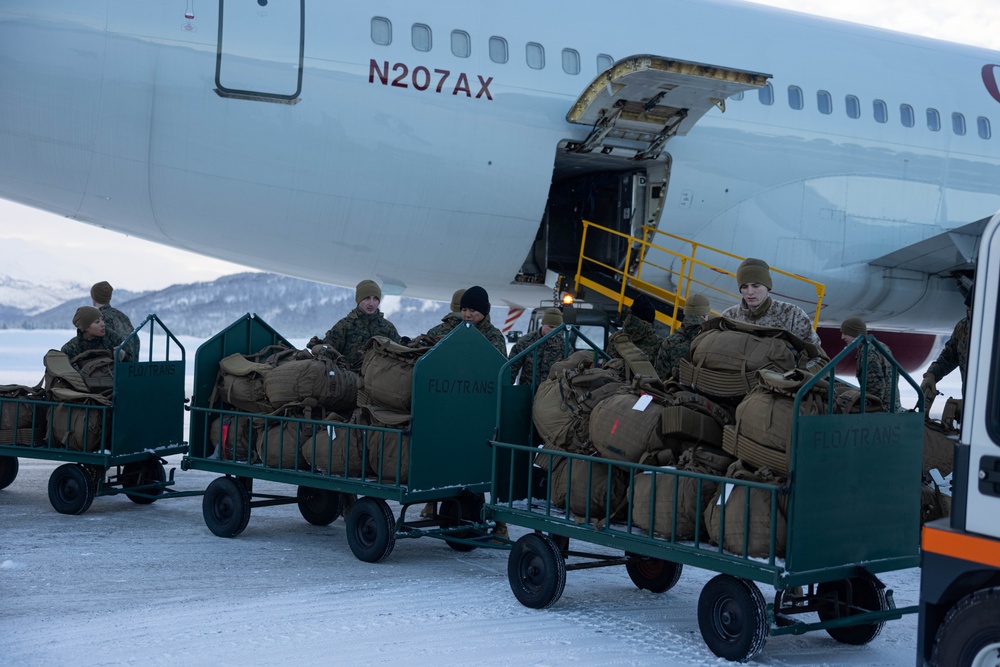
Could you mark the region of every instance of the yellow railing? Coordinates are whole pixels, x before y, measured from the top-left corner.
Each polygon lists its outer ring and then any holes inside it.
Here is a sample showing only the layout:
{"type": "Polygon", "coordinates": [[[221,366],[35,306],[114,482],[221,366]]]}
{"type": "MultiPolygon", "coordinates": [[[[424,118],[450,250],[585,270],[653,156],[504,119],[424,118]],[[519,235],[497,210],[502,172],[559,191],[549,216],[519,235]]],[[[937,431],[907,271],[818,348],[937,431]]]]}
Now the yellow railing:
{"type": "MultiPolygon", "coordinates": [[[[735,269],[745,258],[723,250],[688,240],[648,226],[643,227],[643,239],[584,220],[581,244],[575,283],[578,292],[581,287],[597,292],[617,302],[619,311],[623,305],[631,305],[632,300],[625,295],[627,285],[673,306],[675,312],[683,308],[693,288],[711,298],[712,293],[728,297],[724,301],[737,301],[741,298],[738,292],[719,287],[714,284],[720,275],[732,278],[730,285],[735,284],[735,269]],[[612,235],[628,241],[628,246],[622,270],[585,254],[587,239],[595,233],[612,235]],[[596,268],[602,269],[616,279],[617,288],[613,291],[601,283],[587,277],[586,272],[596,268]],[[665,287],[643,279],[643,271],[661,271],[671,285],[665,287]],[[658,234],[679,249],[672,249],[651,241],[658,234]],[[703,258],[707,252],[711,263],[695,257],[700,252],[703,258]],[[638,256],[634,273],[629,270],[638,256]],[[667,266],[679,262],[679,267],[667,266]]],[[[825,288],[823,284],[771,266],[771,272],[813,286],[816,297],[814,302],[793,299],[814,309],[813,328],[818,325],[825,288]]],[[[675,330],[681,323],[665,313],[657,312],[657,320],[675,330]]],[[[781,292],[775,291],[776,296],[784,296],[781,292]]]]}

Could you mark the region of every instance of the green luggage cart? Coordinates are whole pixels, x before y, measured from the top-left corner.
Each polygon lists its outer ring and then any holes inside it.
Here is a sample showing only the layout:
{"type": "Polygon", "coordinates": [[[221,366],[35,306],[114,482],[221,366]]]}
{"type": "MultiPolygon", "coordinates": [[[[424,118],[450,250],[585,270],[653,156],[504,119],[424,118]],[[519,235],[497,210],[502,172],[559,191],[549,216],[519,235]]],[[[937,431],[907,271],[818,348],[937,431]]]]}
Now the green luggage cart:
{"type": "Polygon", "coordinates": [[[455,550],[466,551],[490,544],[489,525],[482,523],[483,496],[490,487],[492,457],[488,444],[492,432],[497,399],[496,377],[506,360],[476,329],[460,325],[419,359],[413,369],[411,422],[407,429],[354,424],[240,411],[218,398],[212,403],[221,359],[233,354],[252,355],[274,344],[292,348],[286,339],[257,316],[248,314],[206,342],[196,351],[189,451],[182,461],[183,470],[206,470],[224,475],[210,482],[203,499],[203,514],[207,526],[216,536],[235,537],[247,527],[252,509],[295,502],[303,518],[315,525],[329,525],[344,513],[345,496],[358,496],[345,513],[347,540],[354,555],[365,562],[378,562],[390,555],[398,538],[427,536],[443,539],[455,550]],[[251,434],[264,432],[278,424],[291,433],[290,442],[299,443],[299,430],[315,433],[327,430],[360,441],[361,459],[366,462],[373,450],[380,464],[352,475],[351,451],[329,471],[307,462],[316,460],[315,450],[307,461],[297,456],[293,462],[265,465],[253,451],[251,434]],[[297,487],[293,495],[255,493],[253,480],[266,480],[297,487]],[[409,521],[405,514],[412,505],[439,502],[437,517],[409,521]],[[384,469],[382,452],[398,442],[407,452],[398,456],[396,470],[384,469]],[[225,442],[229,428],[237,429],[233,442],[240,441],[240,428],[249,428],[248,446],[216,447],[212,442],[225,442]],[[392,500],[402,506],[397,520],[387,502],[392,500]],[[408,470],[403,483],[400,465],[408,458],[408,470]]]}
{"type": "Polygon", "coordinates": [[[173,469],[167,478],[163,457],[187,452],[187,443],[183,441],[185,349],[154,313],[150,314],[115,350],[113,390],[110,399],[87,403],[61,402],[40,392],[32,393],[30,398],[0,398],[0,414],[4,415],[5,428],[0,428],[0,489],[8,486],[17,476],[19,458],[41,459],[66,462],[52,472],[48,485],[49,500],[57,512],[74,515],[86,512],[96,496],[124,494],[136,504],[149,504],[167,494],[173,494],[173,469]],[[59,436],[74,430],[89,433],[81,450],[68,449],[59,436]],[[140,359],[128,362],[118,361],[120,350],[135,340],[141,343],[140,359]]]}
{"type": "MultiPolygon", "coordinates": [[[[569,570],[624,564],[635,586],[659,593],[674,587],[685,564],[718,573],[702,589],[696,613],[705,643],[717,656],[736,661],[748,661],[762,649],[768,636],[824,630],[838,642],[857,645],[872,641],[886,621],[917,611],[917,607],[896,608],[892,595],[876,574],[919,566],[920,488],[924,417],[921,409],[907,413],[864,412],[835,415],[833,382],[835,365],[864,345],[891,359],[888,349],[868,335],[854,341],[797,392],[792,415],[799,415],[802,398],[819,380],[829,380],[825,413],[794,418],[788,477],[782,486],[675,469],[614,461],[605,458],[541,450],[531,445],[530,402],[519,387],[502,387],[497,413],[497,435],[493,442],[494,478],[485,517],[533,530],[516,541],[508,557],[508,578],[513,593],[523,605],[545,609],[560,599],[569,570]],[[714,545],[698,530],[693,540],[674,540],[678,520],[676,495],[668,529],[655,532],[651,515],[648,529],[638,527],[633,520],[635,478],[639,475],[655,475],[654,482],[667,477],[674,494],[685,477],[697,490],[699,508],[710,497],[707,484],[722,485],[722,494],[742,488],[743,504],[728,510],[743,513],[741,526],[751,526],[750,499],[763,493],[771,510],[766,556],[748,555],[749,530],[725,536],[727,503],[720,503],[722,532],[714,545]],[[551,469],[559,459],[576,462],[577,479],[590,497],[596,472],[619,475],[628,480],[627,505],[622,509],[609,490],[601,510],[576,516],[553,500],[553,486],[533,460],[542,451],[551,469]],[[604,546],[613,554],[596,561],[569,549],[570,539],[604,546]],[[777,593],[773,602],[766,601],[756,583],[772,585],[777,593]],[[777,531],[779,506],[785,508],[785,532],[777,531]]],[[[915,383],[893,362],[895,372],[919,392],[915,383]]]]}

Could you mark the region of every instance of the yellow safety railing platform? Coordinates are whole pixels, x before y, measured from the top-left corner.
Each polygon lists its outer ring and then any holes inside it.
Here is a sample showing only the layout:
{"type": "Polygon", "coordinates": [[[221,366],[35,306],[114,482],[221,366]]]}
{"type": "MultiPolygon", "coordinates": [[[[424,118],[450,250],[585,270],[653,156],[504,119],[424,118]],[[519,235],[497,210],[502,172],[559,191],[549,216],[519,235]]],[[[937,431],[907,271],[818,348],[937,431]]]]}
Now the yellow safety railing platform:
{"type": "MultiPolygon", "coordinates": [[[[619,312],[634,301],[626,294],[627,286],[673,306],[674,314],[683,309],[692,291],[705,293],[712,302],[712,293],[726,296],[725,301],[740,301],[740,293],[719,287],[715,284],[720,275],[732,278],[731,286],[735,281],[735,270],[745,257],[685,239],[651,227],[643,226],[643,239],[584,220],[578,265],[574,281],[577,294],[582,288],[600,294],[617,303],[619,312]],[[622,269],[586,255],[587,240],[596,234],[609,234],[625,240],[629,243],[622,269]],[[613,278],[614,289],[592,277],[597,271],[613,278]],[[670,283],[667,287],[651,282],[648,274],[660,272],[659,281],[670,283]],[[666,240],[656,243],[651,240],[659,235],[666,240]],[[647,279],[642,278],[645,271],[647,279]]],[[[794,300],[807,311],[813,310],[813,327],[817,328],[825,289],[823,284],[771,266],[771,272],[813,286],[816,301],[794,300]]],[[[674,330],[681,324],[675,318],[657,309],[656,319],[674,330]]]]}

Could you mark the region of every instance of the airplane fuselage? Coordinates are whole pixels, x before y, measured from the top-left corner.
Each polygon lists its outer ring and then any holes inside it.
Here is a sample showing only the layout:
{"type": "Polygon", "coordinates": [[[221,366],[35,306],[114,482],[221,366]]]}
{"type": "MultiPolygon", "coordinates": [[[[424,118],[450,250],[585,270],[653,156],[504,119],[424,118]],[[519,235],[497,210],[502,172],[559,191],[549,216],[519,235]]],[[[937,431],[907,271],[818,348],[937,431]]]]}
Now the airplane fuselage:
{"type": "MultiPolygon", "coordinates": [[[[627,21],[602,3],[506,3],[496,6],[457,2],[285,3],[192,3],[194,18],[185,17],[181,3],[110,0],[76,3],[11,0],[0,9],[0,196],[114,230],[259,268],[342,285],[374,277],[388,293],[447,299],[456,287],[483,284],[498,304],[530,306],[552,294],[545,285],[513,282],[545,216],[557,145],[584,140],[591,128],[567,122],[566,113],[607,60],[643,53],[770,73],[773,104],[763,104],[755,91],[705,115],[689,133],[669,141],[670,173],[659,228],[820,281],[827,285],[822,319],[833,323],[853,314],[895,330],[949,331],[964,309],[950,281],[918,272],[874,266],[870,260],[986,216],[1000,206],[1000,94],[994,94],[1000,54],[737,3],[681,1],[633,5],[627,21]],[[499,62],[492,38],[501,38],[509,50],[507,62],[499,62]],[[803,109],[790,105],[789,86],[801,88],[803,109]],[[941,128],[928,129],[928,110],[938,110],[941,128]],[[902,123],[901,104],[913,109],[914,126],[902,123]],[[980,117],[992,123],[988,139],[978,133],[980,117]],[[885,102],[886,122],[875,119],[877,99],[885,102]],[[829,93],[830,113],[821,112],[820,91],[829,93]],[[961,113],[967,130],[956,134],[954,113],[961,113]]],[[[808,301],[811,295],[777,284],[775,290],[808,301]]]]}

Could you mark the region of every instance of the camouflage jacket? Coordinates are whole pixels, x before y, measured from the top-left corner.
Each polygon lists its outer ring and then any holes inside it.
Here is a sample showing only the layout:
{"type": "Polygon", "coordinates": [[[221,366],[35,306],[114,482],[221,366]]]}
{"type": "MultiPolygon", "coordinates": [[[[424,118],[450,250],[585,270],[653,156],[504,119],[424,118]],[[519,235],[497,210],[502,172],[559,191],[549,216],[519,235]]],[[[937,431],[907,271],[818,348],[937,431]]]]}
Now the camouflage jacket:
{"type": "Polygon", "coordinates": [[[481,322],[475,326],[504,357],[507,358],[507,343],[501,331],[491,323],[488,313],[481,322]]]}
{"type": "MultiPolygon", "coordinates": [[[[536,386],[547,378],[552,364],[565,358],[565,344],[563,335],[556,335],[548,340],[538,349],[516,361],[511,366],[511,380],[516,383],[519,371],[521,376],[520,384],[530,384],[536,367],[535,360],[537,354],[537,375],[535,379],[536,386]]],[[[520,338],[511,350],[509,358],[513,358],[540,340],[544,336],[539,329],[520,338]]]]}
{"type": "Polygon", "coordinates": [[[705,318],[699,315],[687,315],[680,328],[663,340],[657,352],[654,365],[657,374],[661,380],[666,380],[679,377],[680,360],[686,357],[690,349],[692,340],[701,332],[702,324],[705,318]]]}
{"type": "Polygon", "coordinates": [[[325,335],[322,342],[330,345],[344,356],[353,369],[359,369],[363,360],[363,354],[361,349],[370,338],[377,336],[384,336],[395,342],[400,342],[400,337],[394,325],[383,317],[380,310],[371,315],[364,313],[360,308],[356,308],[335,324],[325,335]]]}
{"type": "MultiPolygon", "coordinates": [[[[62,346],[61,350],[71,360],[80,354],[87,351],[94,350],[108,350],[113,352],[117,345],[121,343],[121,339],[112,333],[110,329],[106,329],[106,334],[101,337],[89,339],[85,339],[82,332],[78,330],[76,336],[71,339],[62,346]]],[[[123,348],[124,356],[123,361],[131,361],[132,359],[127,348],[123,348]]]]}
{"type": "Polygon", "coordinates": [[[626,318],[622,329],[611,336],[608,342],[606,352],[613,358],[622,358],[615,348],[615,341],[623,335],[628,337],[645,355],[650,362],[654,361],[661,344],[661,337],[656,334],[652,324],[638,318],[630,313],[626,318]]]}
{"type": "MultiPolygon", "coordinates": [[[[865,392],[879,398],[887,412],[903,412],[897,387],[895,402],[892,402],[893,380],[893,367],[891,362],[877,351],[873,346],[869,346],[867,357],[867,380],[865,392]]],[[[864,347],[858,347],[855,359],[856,367],[856,375],[860,387],[863,364],[862,358],[864,347]]]]}
{"type": "MultiPolygon", "coordinates": [[[[133,332],[134,328],[129,318],[121,311],[109,305],[99,308],[106,326],[106,335],[111,335],[120,341],[124,339],[133,332]]],[[[137,335],[129,343],[127,347],[132,360],[139,360],[139,351],[140,343],[137,335]]]]}
{"type": "Polygon", "coordinates": [[[966,317],[957,323],[950,338],[947,342],[937,358],[928,368],[927,372],[932,373],[936,381],[940,381],[944,377],[950,373],[957,367],[960,372],[962,384],[962,394],[965,395],[965,388],[969,347],[970,318],[966,317]]]}
{"type": "MultiPolygon", "coordinates": [[[[769,296],[756,310],[750,310],[743,300],[722,312],[721,316],[733,320],[754,325],[784,329],[807,343],[815,345],[818,349],[822,350],[820,338],[812,326],[812,322],[806,313],[798,306],[785,302],[774,300],[769,296]]],[[[813,357],[807,366],[812,367],[826,360],[819,357],[813,357]]]]}
{"type": "Polygon", "coordinates": [[[449,333],[463,321],[461,313],[450,312],[442,318],[442,323],[430,329],[427,333],[427,335],[437,337],[442,337],[449,333]]]}

